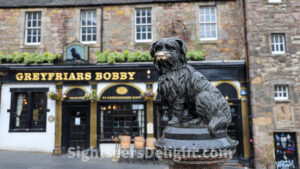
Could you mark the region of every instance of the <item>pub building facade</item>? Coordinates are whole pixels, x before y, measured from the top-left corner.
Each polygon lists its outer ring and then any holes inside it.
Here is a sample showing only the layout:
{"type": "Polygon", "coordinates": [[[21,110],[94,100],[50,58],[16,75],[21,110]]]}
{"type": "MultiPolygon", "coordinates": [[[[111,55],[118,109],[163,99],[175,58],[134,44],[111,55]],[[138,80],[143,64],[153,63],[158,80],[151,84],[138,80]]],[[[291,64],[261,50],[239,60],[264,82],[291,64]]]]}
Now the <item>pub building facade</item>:
{"type": "Polygon", "coordinates": [[[246,68],[247,63],[245,41],[245,35],[242,0],[216,1],[166,1],[162,0],[148,1],[133,0],[129,1],[74,1],[70,4],[63,0],[31,3],[32,1],[23,0],[16,3],[0,0],[0,51],[7,54],[15,52],[46,52],[57,53],[61,56],[56,64],[33,64],[29,65],[8,63],[0,65],[1,98],[0,124],[0,149],[47,152],[57,154],[65,153],[71,146],[80,150],[89,149],[100,149],[102,157],[107,155],[114,156],[115,148],[112,136],[127,135],[159,138],[169,118],[168,108],[162,105],[157,90],[158,75],[155,70],[152,62],[125,63],[109,64],[97,63],[96,52],[105,50],[118,51],[128,50],[133,51],[148,51],[152,43],[163,37],[179,37],[186,42],[189,50],[205,50],[205,61],[189,61],[190,64],[203,74],[219,89],[229,102],[232,113],[232,122],[228,130],[230,136],[240,142],[233,161],[249,164],[253,155],[251,148],[251,114],[249,110],[246,68]],[[143,97],[145,91],[153,91],[154,95],[150,97],[143,97]]]}

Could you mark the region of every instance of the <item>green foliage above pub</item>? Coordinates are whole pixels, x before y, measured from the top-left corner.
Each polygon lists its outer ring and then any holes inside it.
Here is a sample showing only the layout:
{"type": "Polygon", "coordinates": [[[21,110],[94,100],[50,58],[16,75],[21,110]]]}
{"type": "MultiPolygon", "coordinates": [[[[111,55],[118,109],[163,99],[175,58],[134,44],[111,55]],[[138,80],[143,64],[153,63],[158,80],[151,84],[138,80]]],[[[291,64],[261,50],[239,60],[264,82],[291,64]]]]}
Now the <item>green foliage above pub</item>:
{"type": "MultiPolygon", "coordinates": [[[[107,50],[103,52],[98,51],[97,54],[97,59],[98,63],[102,63],[113,64],[125,62],[152,62],[153,58],[151,57],[149,52],[140,52],[142,51],[131,52],[127,50],[125,50],[122,52],[118,52],[116,51],[112,52],[109,50],[107,50]]],[[[53,63],[59,59],[60,55],[58,54],[54,54],[47,52],[41,54],[35,53],[26,53],[28,52],[21,53],[15,52],[11,54],[3,54],[0,50],[0,64],[5,63],[12,63],[31,64],[52,63],[53,63]]],[[[203,50],[196,50],[192,51],[188,51],[186,55],[188,60],[200,61],[205,59],[205,51],[203,50]]]]}
{"type": "MultiPolygon", "coordinates": [[[[146,62],[153,61],[153,58],[151,57],[149,52],[140,52],[142,51],[131,52],[127,50],[125,50],[122,52],[118,52],[116,51],[112,52],[109,50],[107,50],[103,52],[98,51],[97,53],[97,57],[98,63],[102,63],[115,64],[121,62],[146,62]]],[[[195,50],[193,51],[188,51],[186,55],[188,60],[191,60],[200,61],[205,59],[205,51],[203,50],[195,50]]]]}
{"type": "Polygon", "coordinates": [[[0,54],[0,64],[5,63],[18,63],[29,64],[36,63],[34,64],[43,63],[52,63],[59,58],[60,55],[58,54],[54,54],[47,52],[41,54],[35,53],[26,53],[28,52],[21,53],[15,52],[12,54],[3,54],[1,51],[0,54]]]}

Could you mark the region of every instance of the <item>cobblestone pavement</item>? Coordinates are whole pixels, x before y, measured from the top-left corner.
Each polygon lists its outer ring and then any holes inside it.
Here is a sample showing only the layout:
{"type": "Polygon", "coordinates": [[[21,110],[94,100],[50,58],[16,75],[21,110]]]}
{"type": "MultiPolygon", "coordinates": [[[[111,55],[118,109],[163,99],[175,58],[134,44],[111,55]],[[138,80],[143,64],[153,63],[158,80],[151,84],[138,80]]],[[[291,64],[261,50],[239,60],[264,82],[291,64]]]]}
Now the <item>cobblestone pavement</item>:
{"type": "MultiPolygon", "coordinates": [[[[81,158],[69,158],[68,155],[56,156],[51,154],[41,153],[24,152],[14,151],[0,151],[0,169],[116,169],[159,169],[169,169],[164,163],[160,162],[155,162],[147,160],[142,163],[139,161],[131,161],[133,160],[127,161],[125,160],[120,163],[118,162],[114,162],[110,159],[104,158],[92,158],[88,160],[81,158]]],[[[234,167],[224,167],[224,169],[239,169],[234,167]]]]}

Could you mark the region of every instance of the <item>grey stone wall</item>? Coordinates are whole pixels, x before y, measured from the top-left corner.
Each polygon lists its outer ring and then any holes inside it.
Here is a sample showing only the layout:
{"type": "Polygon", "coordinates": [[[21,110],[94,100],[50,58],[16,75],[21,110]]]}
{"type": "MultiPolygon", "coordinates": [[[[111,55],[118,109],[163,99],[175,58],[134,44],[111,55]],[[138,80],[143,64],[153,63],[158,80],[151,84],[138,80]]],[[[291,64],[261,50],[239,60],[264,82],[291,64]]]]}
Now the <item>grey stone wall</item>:
{"type": "MultiPolygon", "coordinates": [[[[266,0],[246,0],[247,22],[249,49],[249,60],[251,87],[251,94],[253,121],[253,130],[255,157],[255,166],[260,169],[275,168],[275,158],[273,132],[295,132],[297,137],[297,142],[300,143],[299,137],[300,127],[300,107],[299,103],[300,89],[300,62],[299,58],[300,54],[300,30],[299,26],[300,22],[300,0],[285,0],[281,3],[270,3],[266,0]],[[271,33],[281,33],[285,34],[286,48],[285,54],[279,55],[271,54],[271,33]],[[274,85],[281,84],[289,86],[289,100],[284,102],[279,102],[274,100],[274,85]]],[[[298,155],[300,145],[298,143],[298,155]]]]}
{"type": "MultiPolygon", "coordinates": [[[[242,0],[230,1],[218,2],[220,1],[181,3],[176,3],[132,5],[104,6],[104,21],[103,46],[104,50],[108,49],[120,51],[127,49],[133,51],[140,50],[147,51],[152,43],[158,39],[165,37],[176,36],[185,40],[190,50],[199,49],[204,49],[206,52],[206,60],[241,60],[245,59],[244,36],[242,10],[242,0]],[[218,18],[218,40],[212,41],[200,41],[199,32],[199,6],[206,6],[209,5],[216,5],[218,18]],[[153,20],[153,41],[148,43],[136,43],[134,35],[135,31],[135,21],[134,16],[135,8],[142,8],[147,7],[152,8],[153,20]]],[[[38,8],[0,9],[0,50],[5,53],[20,52],[46,52],[44,51],[63,54],[64,48],[67,44],[80,40],[80,9],[97,9],[97,18],[98,22],[97,29],[97,42],[94,44],[89,44],[90,52],[89,50],[91,63],[96,63],[96,51],[100,50],[100,27],[101,9],[98,7],[73,7],[69,8],[38,8]],[[24,45],[25,11],[42,11],[42,41],[41,45],[33,46],[24,45]]]]}

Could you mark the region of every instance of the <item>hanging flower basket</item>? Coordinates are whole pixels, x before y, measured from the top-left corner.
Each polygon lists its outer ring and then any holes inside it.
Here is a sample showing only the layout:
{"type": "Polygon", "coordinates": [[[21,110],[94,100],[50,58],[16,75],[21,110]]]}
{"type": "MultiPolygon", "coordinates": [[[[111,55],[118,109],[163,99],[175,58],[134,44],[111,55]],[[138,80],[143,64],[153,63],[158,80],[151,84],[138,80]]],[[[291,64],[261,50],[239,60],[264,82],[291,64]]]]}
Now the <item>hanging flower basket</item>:
{"type": "Polygon", "coordinates": [[[50,92],[49,94],[49,98],[52,100],[57,100],[55,101],[62,100],[62,94],[57,92],[50,92]]]}
{"type": "Polygon", "coordinates": [[[94,91],[90,93],[86,93],[83,98],[86,102],[87,101],[96,102],[97,100],[97,95],[95,91],[94,91]]]}
{"type": "Polygon", "coordinates": [[[152,100],[153,100],[154,94],[152,90],[147,90],[146,92],[142,92],[141,95],[142,98],[147,101],[152,100]]]}

